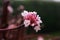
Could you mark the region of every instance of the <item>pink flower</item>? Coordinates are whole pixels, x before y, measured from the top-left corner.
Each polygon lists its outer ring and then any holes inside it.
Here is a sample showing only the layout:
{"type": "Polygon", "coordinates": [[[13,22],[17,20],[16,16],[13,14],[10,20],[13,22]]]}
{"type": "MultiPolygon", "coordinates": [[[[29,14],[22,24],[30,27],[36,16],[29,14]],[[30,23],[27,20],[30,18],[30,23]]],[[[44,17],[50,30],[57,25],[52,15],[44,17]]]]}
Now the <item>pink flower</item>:
{"type": "Polygon", "coordinates": [[[7,7],[7,8],[9,12],[9,13],[13,13],[13,8],[10,6],[7,7]]]}
{"type": "Polygon", "coordinates": [[[37,12],[24,12],[26,13],[22,13],[24,14],[22,15],[24,19],[24,23],[26,25],[24,26],[29,26],[29,25],[34,27],[34,31],[35,29],[37,33],[39,29],[40,31],[40,23],[42,23],[42,21],[40,17],[39,16],[38,14],[37,16],[37,12]],[[25,20],[29,20],[29,22],[27,21],[25,21],[25,20]]]}
{"type": "Polygon", "coordinates": [[[45,39],[41,36],[39,36],[37,40],[43,40],[45,39]]]}
{"type": "Polygon", "coordinates": [[[24,20],[30,20],[30,22],[31,24],[29,25],[33,24],[33,22],[36,26],[38,21],[39,23],[41,20],[37,18],[37,15],[32,12],[30,12],[27,14],[28,15],[24,17],[24,20]]]}

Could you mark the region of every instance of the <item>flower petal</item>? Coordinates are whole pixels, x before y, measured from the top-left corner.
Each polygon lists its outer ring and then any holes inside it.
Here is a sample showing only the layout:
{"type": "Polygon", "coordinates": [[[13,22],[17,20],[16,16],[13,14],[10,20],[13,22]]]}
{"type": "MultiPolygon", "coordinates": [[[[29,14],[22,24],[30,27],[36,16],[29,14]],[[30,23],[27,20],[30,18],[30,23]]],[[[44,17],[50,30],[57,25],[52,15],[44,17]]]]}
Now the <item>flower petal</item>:
{"type": "Polygon", "coordinates": [[[35,26],[34,29],[37,33],[40,29],[41,30],[39,26],[35,26]]]}
{"type": "Polygon", "coordinates": [[[30,24],[30,20],[25,20],[24,23],[25,27],[28,27],[30,24]]]}

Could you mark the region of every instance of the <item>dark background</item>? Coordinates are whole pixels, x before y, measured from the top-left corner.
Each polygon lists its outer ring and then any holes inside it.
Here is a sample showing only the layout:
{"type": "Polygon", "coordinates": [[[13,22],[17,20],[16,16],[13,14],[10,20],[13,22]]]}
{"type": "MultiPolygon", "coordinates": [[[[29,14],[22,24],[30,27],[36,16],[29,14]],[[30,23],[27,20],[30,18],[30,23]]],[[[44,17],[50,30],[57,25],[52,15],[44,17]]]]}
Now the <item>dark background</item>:
{"type": "MultiPolygon", "coordinates": [[[[43,27],[41,31],[38,32],[46,32],[44,33],[49,32],[53,32],[60,31],[60,3],[50,2],[46,2],[34,1],[14,1],[12,2],[11,3],[11,4],[14,9],[14,11],[16,11],[18,6],[20,5],[24,5],[26,10],[31,11],[36,11],[40,16],[43,22],[44,27],[43,27]]],[[[2,6],[1,0],[0,2],[0,6],[2,6]]],[[[14,12],[14,16],[16,14],[18,14],[14,12]]]]}

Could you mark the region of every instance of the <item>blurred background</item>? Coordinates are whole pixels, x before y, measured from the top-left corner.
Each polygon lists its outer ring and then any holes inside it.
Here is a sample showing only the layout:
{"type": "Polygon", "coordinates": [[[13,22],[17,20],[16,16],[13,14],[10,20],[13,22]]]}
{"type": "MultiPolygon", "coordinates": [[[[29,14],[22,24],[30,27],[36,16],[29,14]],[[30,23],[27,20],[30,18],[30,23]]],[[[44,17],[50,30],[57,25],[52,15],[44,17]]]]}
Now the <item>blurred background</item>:
{"type": "MultiPolygon", "coordinates": [[[[42,26],[42,30],[41,30],[37,33],[35,34],[48,34],[48,36],[54,36],[52,37],[59,36],[60,36],[60,0],[11,0],[11,4],[14,10],[13,16],[15,16],[17,13],[16,12],[19,5],[24,5],[25,6],[25,10],[30,11],[36,11],[40,16],[43,22],[42,26]]],[[[0,0],[0,7],[2,7],[2,0],[0,0]]],[[[32,33],[31,32],[32,30],[30,30],[26,32],[32,33]]],[[[46,40],[48,40],[47,38],[46,40]]]]}
{"type": "Polygon", "coordinates": [[[55,32],[53,31],[57,32],[55,31],[60,31],[60,10],[59,12],[60,8],[60,3],[59,2],[49,1],[26,1],[28,0],[21,1],[17,0],[13,0],[12,2],[11,0],[11,4],[15,11],[14,10],[14,15],[18,13],[15,13],[15,12],[17,9],[19,5],[24,5],[25,6],[25,10],[32,11],[36,11],[40,16],[43,22],[43,24],[44,26],[42,31],[47,32],[55,32]]]}

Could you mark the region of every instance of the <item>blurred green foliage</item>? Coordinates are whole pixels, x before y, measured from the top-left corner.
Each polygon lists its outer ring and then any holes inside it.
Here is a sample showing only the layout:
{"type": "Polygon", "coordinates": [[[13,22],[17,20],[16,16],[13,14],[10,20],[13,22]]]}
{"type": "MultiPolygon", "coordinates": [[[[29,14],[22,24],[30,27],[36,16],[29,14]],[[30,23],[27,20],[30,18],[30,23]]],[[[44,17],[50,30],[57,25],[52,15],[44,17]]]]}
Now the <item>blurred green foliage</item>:
{"type": "MultiPolygon", "coordinates": [[[[45,27],[43,28],[42,29],[40,32],[43,31],[44,32],[48,32],[59,31],[60,29],[60,3],[50,2],[45,2],[33,1],[14,1],[12,2],[11,0],[11,4],[15,11],[14,10],[14,14],[18,14],[16,12],[18,7],[20,6],[18,5],[24,5],[26,10],[31,11],[35,11],[40,15],[42,20],[45,27]]],[[[1,1],[0,3],[1,5],[1,1]]]]}
{"type": "Polygon", "coordinates": [[[31,11],[35,11],[40,15],[44,25],[45,26],[42,31],[47,31],[48,32],[53,31],[60,30],[60,4],[59,6],[60,3],[48,2],[44,2],[32,1],[16,1],[12,2],[12,5],[15,10],[16,10],[19,5],[24,5],[26,10],[31,11]]]}

